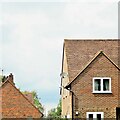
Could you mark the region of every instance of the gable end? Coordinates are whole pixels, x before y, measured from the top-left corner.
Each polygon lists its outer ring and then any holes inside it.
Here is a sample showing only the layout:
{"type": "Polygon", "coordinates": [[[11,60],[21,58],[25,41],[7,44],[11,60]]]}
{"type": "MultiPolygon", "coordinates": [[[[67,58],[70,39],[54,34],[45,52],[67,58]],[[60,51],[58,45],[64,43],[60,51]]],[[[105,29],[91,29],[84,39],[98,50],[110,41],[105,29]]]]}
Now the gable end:
{"type": "Polygon", "coordinates": [[[75,81],[77,77],[81,75],[92,63],[101,55],[104,55],[107,59],[108,60],[116,67],[116,70],[117,68],[120,72],[120,68],[107,56],[103,51],[99,51],[91,61],[80,71],[78,75],[76,75],[76,77],[69,83],[68,84],[65,88],[69,88],[71,84],[75,81]]]}

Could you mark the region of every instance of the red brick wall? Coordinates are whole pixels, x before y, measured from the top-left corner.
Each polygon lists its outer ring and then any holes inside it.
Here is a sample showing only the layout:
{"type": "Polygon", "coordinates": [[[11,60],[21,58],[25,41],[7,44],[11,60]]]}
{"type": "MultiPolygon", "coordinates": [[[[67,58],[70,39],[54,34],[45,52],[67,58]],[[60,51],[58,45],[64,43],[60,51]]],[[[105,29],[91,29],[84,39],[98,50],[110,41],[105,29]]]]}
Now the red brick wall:
{"type": "Polygon", "coordinates": [[[79,111],[79,117],[82,118],[86,118],[86,112],[104,112],[104,118],[115,118],[116,116],[116,107],[118,107],[118,100],[119,96],[118,91],[118,75],[119,71],[118,70],[106,57],[102,55],[103,56],[99,56],[84,72],[79,76],[78,76],[76,80],[72,83],[71,88],[74,93],[74,100],[73,98],[74,105],[73,103],[74,109],[74,118],[75,116],[75,111],[79,111]],[[105,94],[100,94],[92,93],[93,88],[92,83],[93,76],[94,77],[111,77],[111,87],[112,85],[111,91],[112,89],[112,94],[108,94],[104,93],[105,94]]]}
{"type": "Polygon", "coordinates": [[[43,115],[29,102],[27,102],[29,101],[25,99],[22,94],[19,94],[21,93],[17,90],[15,89],[17,88],[13,87],[11,83],[7,82],[6,81],[5,85],[2,86],[2,114],[3,118],[25,118],[30,117],[35,118],[39,118],[43,115]]]}

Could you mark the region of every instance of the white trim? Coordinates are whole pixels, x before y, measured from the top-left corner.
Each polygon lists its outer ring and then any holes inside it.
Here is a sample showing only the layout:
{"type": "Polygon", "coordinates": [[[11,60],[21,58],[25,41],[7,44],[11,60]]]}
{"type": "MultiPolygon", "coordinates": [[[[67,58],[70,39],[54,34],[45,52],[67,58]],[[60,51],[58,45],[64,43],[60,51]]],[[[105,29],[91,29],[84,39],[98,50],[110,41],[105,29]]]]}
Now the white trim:
{"type": "Polygon", "coordinates": [[[111,93],[109,94],[113,93],[110,91],[94,91],[91,93],[111,93]]]}
{"type": "Polygon", "coordinates": [[[111,78],[109,77],[93,77],[93,92],[91,93],[112,93],[111,88],[111,78]],[[103,80],[105,79],[109,79],[109,91],[104,91],[103,88],[103,80]],[[101,90],[100,91],[96,91],[94,87],[95,87],[95,79],[100,79],[101,85],[100,89],[101,87],[101,90]]]}
{"type": "Polygon", "coordinates": [[[89,120],[89,114],[93,114],[93,118],[97,118],[97,114],[101,114],[101,119],[105,118],[104,117],[104,112],[87,112],[86,114],[86,118],[89,120]]]}

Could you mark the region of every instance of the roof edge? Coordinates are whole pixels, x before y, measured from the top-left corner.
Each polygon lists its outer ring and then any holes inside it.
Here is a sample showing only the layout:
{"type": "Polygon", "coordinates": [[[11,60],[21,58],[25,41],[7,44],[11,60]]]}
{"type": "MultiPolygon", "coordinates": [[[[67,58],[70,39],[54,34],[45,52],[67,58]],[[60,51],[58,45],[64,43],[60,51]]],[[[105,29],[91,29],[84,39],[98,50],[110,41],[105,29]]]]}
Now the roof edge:
{"type": "MultiPolygon", "coordinates": [[[[65,43],[63,43],[63,49],[62,53],[63,51],[62,58],[62,65],[61,72],[60,75],[63,71],[63,65],[64,59],[64,55],[65,43]]],[[[60,94],[61,96],[62,89],[60,87],[60,94]]],[[[61,79],[61,87],[62,85],[62,77],[61,79]]]]}
{"type": "Polygon", "coordinates": [[[120,39],[116,38],[110,38],[112,39],[108,38],[106,38],[98,39],[100,38],[96,39],[98,38],[94,39],[96,38],[91,39],[85,38],[86,39],[82,38],[81,39],[77,38],[79,39],[75,38],[71,39],[73,38],[65,38],[64,41],[119,41],[120,39]]]}
{"type": "Polygon", "coordinates": [[[97,53],[96,54],[93,58],[94,59],[91,59],[85,67],[76,75],[72,81],[68,83],[69,84],[64,87],[67,88],[74,82],[74,80],[82,73],[83,73],[86,68],[95,60],[98,56],[102,54],[103,55],[115,66],[118,70],[120,70],[119,66],[118,66],[105,54],[102,50],[97,53]]]}
{"type": "Polygon", "coordinates": [[[11,83],[9,79],[7,80],[2,84],[0,88],[1,88],[6,84],[4,83],[9,82],[21,95],[34,107],[42,116],[40,117],[43,117],[44,116],[42,112],[37,109],[39,108],[35,107],[35,106],[25,95],[21,93],[19,89],[17,89],[15,85],[11,83]]]}

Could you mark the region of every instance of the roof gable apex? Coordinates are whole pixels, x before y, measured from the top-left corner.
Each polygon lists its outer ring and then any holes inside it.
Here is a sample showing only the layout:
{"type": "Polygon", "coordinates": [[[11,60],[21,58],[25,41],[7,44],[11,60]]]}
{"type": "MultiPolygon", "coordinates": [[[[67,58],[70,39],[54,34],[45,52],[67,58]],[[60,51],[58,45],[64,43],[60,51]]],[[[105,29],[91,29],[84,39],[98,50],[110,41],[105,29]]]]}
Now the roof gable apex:
{"type": "Polygon", "coordinates": [[[71,82],[80,71],[81,70],[86,66],[91,59],[95,56],[97,52],[102,50],[103,51],[110,57],[113,62],[114,60],[114,63],[120,67],[118,63],[119,56],[118,56],[120,41],[119,39],[64,39],[65,49],[67,61],[68,66],[69,82],[71,82]]]}
{"type": "Polygon", "coordinates": [[[17,89],[15,85],[8,79],[9,80],[7,80],[1,85],[0,90],[4,87],[9,83],[16,91],[17,92],[28,102],[32,107],[33,105],[33,108],[37,110],[41,115],[42,116],[43,116],[43,112],[42,114],[38,109],[39,108],[36,108],[34,104],[23,94],[21,93],[19,89],[17,89]]]}
{"type": "MultiPolygon", "coordinates": [[[[1,84],[0,88],[1,90],[3,86],[4,87],[8,82],[13,85],[11,86],[14,86],[13,82],[12,84],[11,81],[9,79],[7,80],[6,80],[2,83],[1,84]]],[[[16,86],[15,88],[17,89],[16,86]]]]}
{"type": "Polygon", "coordinates": [[[99,57],[97,56],[103,55],[116,67],[120,72],[120,68],[107,56],[103,51],[99,51],[94,57],[94,58],[90,60],[86,66],[78,73],[72,81],[68,83],[68,85],[64,88],[68,88],[69,86],[70,85],[74,82],[77,77],[83,73],[86,69],[87,68],[93,63],[93,61],[97,59],[99,57]]]}

